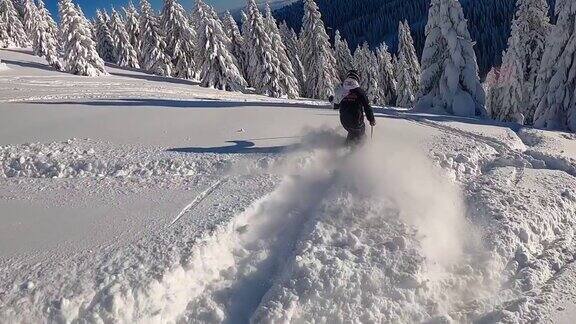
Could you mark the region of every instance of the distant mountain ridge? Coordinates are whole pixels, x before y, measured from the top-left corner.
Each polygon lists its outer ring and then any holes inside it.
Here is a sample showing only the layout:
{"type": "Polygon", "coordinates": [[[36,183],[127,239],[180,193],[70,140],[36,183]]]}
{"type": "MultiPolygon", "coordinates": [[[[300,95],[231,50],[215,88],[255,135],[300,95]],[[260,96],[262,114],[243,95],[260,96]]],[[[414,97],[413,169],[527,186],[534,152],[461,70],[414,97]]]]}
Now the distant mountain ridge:
{"type": "MultiPolygon", "coordinates": [[[[424,33],[430,0],[316,0],[320,8],[323,19],[328,29],[329,34],[333,37],[336,30],[340,30],[341,34],[348,42],[352,50],[366,41],[373,49],[385,40],[392,52],[396,51],[397,44],[398,22],[405,19],[409,22],[419,57],[424,46],[425,37],[424,33]]],[[[502,51],[506,49],[510,31],[510,24],[515,11],[516,0],[459,0],[462,4],[472,38],[476,42],[475,49],[481,76],[485,76],[491,67],[500,65],[502,51]]],[[[303,2],[300,0],[273,12],[278,21],[285,21],[296,30],[300,29],[303,12],[303,2]]],[[[553,7],[555,0],[548,0],[549,4],[553,7]]]]}

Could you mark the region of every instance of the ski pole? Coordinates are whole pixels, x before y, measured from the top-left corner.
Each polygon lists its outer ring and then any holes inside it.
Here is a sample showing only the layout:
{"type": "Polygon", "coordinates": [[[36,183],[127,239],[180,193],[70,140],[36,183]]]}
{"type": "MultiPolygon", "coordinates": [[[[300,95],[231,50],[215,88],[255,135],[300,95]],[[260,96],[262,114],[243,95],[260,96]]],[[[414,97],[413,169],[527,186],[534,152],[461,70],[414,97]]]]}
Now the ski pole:
{"type": "Polygon", "coordinates": [[[371,125],[371,140],[373,140],[374,126],[371,125]]]}

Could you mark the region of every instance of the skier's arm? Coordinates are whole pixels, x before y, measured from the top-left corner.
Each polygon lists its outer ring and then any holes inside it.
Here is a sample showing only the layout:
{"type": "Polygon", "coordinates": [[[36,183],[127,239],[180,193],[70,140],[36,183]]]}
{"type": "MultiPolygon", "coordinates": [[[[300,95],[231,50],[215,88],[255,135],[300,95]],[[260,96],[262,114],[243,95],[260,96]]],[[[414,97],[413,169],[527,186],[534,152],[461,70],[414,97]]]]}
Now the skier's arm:
{"type": "Polygon", "coordinates": [[[373,110],[366,95],[364,91],[360,91],[360,98],[362,106],[363,106],[366,117],[370,123],[370,125],[375,126],[376,124],[375,118],[374,115],[373,110]]]}
{"type": "Polygon", "coordinates": [[[339,101],[337,104],[334,99],[335,99],[333,95],[332,95],[330,96],[329,97],[329,102],[333,104],[333,108],[334,110],[338,110],[339,108],[339,101]]]}

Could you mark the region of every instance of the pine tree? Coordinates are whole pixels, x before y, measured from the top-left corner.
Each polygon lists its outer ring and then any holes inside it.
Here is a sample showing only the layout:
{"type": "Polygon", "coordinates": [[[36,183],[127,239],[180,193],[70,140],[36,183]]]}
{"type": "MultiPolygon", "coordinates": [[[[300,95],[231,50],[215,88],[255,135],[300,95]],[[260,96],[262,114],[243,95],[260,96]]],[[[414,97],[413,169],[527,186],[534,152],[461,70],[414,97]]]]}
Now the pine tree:
{"type": "Polygon", "coordinates": [[[373,103],[377,104],[381,103],[385,100],[382,95],[378,86],[379,70],[376,56],[374,54],[370,49],[366,41],[363,45],[358,47],[354,53],[354,64],[357,68],[360,78],[360,86],[365,90],[369,100],[373,103]]]}
{"type": "Polygon", "coordinates": [[[228,10],[223,17],[223,25],[229,39],[231,43],[230,46],[230,51],[237,61],[237,65],[241,72],[243,77],[247,78],[247,59],[246,54],[244,51],[244,39],[236,22],[228,10]]]}
{"type": "Polygon", "coordinates": [[[377,49],[376,53],[378,68],[378,72],[379,76],[378,81],[378,85],[380,92],[379,96],[380,100],[379,104],[384,105],[396,105],[397,89],[397,82],[395,78],[394,72],[394,68],[392,64],[392,58],[385,43],[382,43],[377,49]]]}
{"type": "Polygon", "coordinates": [[[282,73],[277,53],[272,49],[272,41],[268,33],[266,24],[254,0],[248,0],[247,13],[247,20],[243,27],[243,31],[245,34],[245,52],[248,56],[248,81],[251,86],[255,88],[257,93],[273,97],[282,97],[286,95],[281,79],[282,73]]]}
{"type": "Polygon", "coordinates": [[[508,41],[508,48],[503,57],[503,62],[501,68],[503,80],[501,80],[503,86],[502,91],[501,106],[493,107],[494,118],[503,121],[513,121],[522,123],[532,124],[534,116],[535,108],[531,103],[532,96],[536,88],[536,79],[544,51],[545,42],[551,26],[548,16],[549,7],[545,0],[519,0],[518,9],[512,24],[511,36],[508,41]]]}
{"type": "Polygon", "coordinates": [[[535,95],[535,101],[537,105],[534,122],[534,126],[551,129],[565,129],[576,132],[576,30],[575,26],[576,18],[576,3],[572,0],[557,0],[555,11],[558,16],[557,22],[548,37],[537,80],[537,89],[535,95]]]}
{"type": "Polygon", "coordinates": [[[183,8],[176,0],[165,0],[162,15],[161,25],[166,36],[166,54],[172,58],[173,70],[171,74],[175,77],[187,79],[193,78],[196,67],[194,57],[196,34],[192,28],[183,8]]]}
{"type": "Polygon", "coordinates": [[[241,91],[247,86],[246,82],[236,64],[236,61],[229,50],[230,42],[224,31],[221,23],[215,14],[214,10],[198,0],[197,6],[200,6],[198,17],[198,38],[197,51],[202,59],[199,61],[201,86],[206,87],[211,87],[223,90],[234,91],[241,91]]]}
{"type": "Polygon", "coordinates": [[[329,38],[327,34],[317,4],[312,0],[305,0],[304,5],[304,13],[300,39],[302,43],[302,63],[307,74],[306,79],[306,87],[305,92],[308,97],[326,99],[333,93],[334,86],[339,82],[336,67],[336,61],[330,45],[329,38]]]}
{"type": "Polygon", "coordinates": [[[479,79],[476,58],[473,48],[473,42],[470,37],[460,3],[456,0],[432,0],[429,12],[428,22],[426,28],[426,39],[424,51],[422,57],[422,73],[417,102],[415,109],[422,111],[431,111],[444,112],[461,116],[486,115],[485,106],[485,94],[479,79]]]}
{"type": "Polygon", "coordinates": [[[103,60],[107,62],[116,63],[117,59],[115,54],[115,50],[114,39],[112,38],[112,34],[108,26],[107,20],[104,14],[100,10],[96,10],[96,20],[94,21],[95,33],[97,45],[97,51],[99,55],[103,60]]]}
{"type": "Polygon", "coordinates": [[[340,32],[337,30],[335,34],[335,38],[334,43],[336,63],[337,68],[340,80],[345,80],[346,76],[349,71],[354,69],[353,59],[348,43],[345,39],[341,38],[340,32]]]}
{"type": "Polygon", "coordinates": [[[286,47],[287,53],[292,65],[296,79],[297,79],[300,90],[300,95],[304,97],[304,90],[306,86],[306,75],[302,64],[301,57],[300,46],[299,41],[296,34],[293,29],[289,28],[287,24],[284,21],[280,26],[280,34],[284,43],[286,47]]]}
{"type": "Polygon", "coordinates": [[[23,7],[24,16],[23,22],[24,28],[28,36],[28,40],[32,40],[32,36],[34,32],[34,24],[39,15],[37,7],[33,0],[24,0],[23,7]]]}
{"type": "Polygon", "coordinates": [[[92,39],[91,32],[86,19],[77,9],[74,5],[71,0],[59,0],[60,25],[60,43],[64,60],[63,64],[66,71],[77,75],[92,76],[106,75],[107,73],[105,69],[103,60],[100,58],[96,50],[96,45],[92,39]]]}
{"type": "Polygon", "coordinates": [[[112,36],[114,47],[114,55],[116,59],[115,63],[122,67],[135,68],[139,68],[137,54],[130,42],[129,36],[126,30],[124,23],[116,10],[112,8],[112,15],[110,21],[110,31],[112,36]]]}
{"type": "Polygon", "coordinates": [[[141,0],[141,10],[139,19],[140,41],[140,60],[142,68],[152,73],[162,76],[170,76],[172,70],[170,57],[165,54],[166,46],[157,18],[153,12],[149,2],[146,0],[141,0]]]}
{"type": "Polygon", "coordinates": [[[37,0],[38,6],[38,10],[40,17],[40,19],[46,22],[48,26],[49,31],[48,32],[54,36],[58,35],[58,27],[47,8],[46,8],[43,0],[37,0]]]}
{"type": "MultiPolygon", "coordinates": [[[[209,6],[201,0],[197,0],[192,13],[190,16],[190,22],[192,26],[197,32],[202,29],[205,22],[208,17],[215,20],[219,20],[219,19],[210,6],[209,6]]],[[[197,50],[194,54],[194,60],[200,69],[199,62],[204,60],[203,54],[203,50],[197,50]]],[[[201,36],[197,35],[197,40],[196,47],[199,48],[198,39],[201,36]]],[[[197,71],[198,73],[201,71],[197,71]]]]}
{"type": "Polygon", "coordinates": [[[56,35],[52,33],[52,29],[49,22],[44,15],[50,16],[48,12],[42,13],[45,8],[43,2],[39,1],[40,8],[36,7],[31,0],[28,0],[26,4],[27,8],[25,10],[27,19],[33,22],[29,27],[30,28],[29,33],[33,48],[33,53],[38,56],[45,57],[48,64],[59,70],[63,69],[58,56],[58,49],[56,35]]]}
{"type": "Polygon", "coordinates": [[[15,8],[11,0],[0,0],[0,47],[6,48],[11,47],[25,47],[29,45],[25,30],[20,19],[19,14],[15,8]]]}
{"type": "Polygon", "coordinates": [[[137,10],[131,1],[130,1],[127,8],[123,8],[125,15],[126,22],[125,24],[126,30],[128,34],[130,43],[136,52],[136,53],[140,53],[140,32],[139,19],[139,15],[137,10]]]}
{"type": "Polygon", "coordinates": [[[484,89],[486,94],[486,107],[487,115],[495,119],[499,112],[499,110],[502,106],[502,85],[500,81],[500,69],[495,67],[489,71],[483,84],[484,89]]]}
{"type": "Polygon", "coordinates": [[[412,37],[410,33],[410,27],[406,21],[399,24],[399,44],[398,57],[399,73],[397,77],[398,79],[398,94],[397,105],[400,107],[412,107],[414,103],[416,94],[417,94],[419,85],[421,72],[420,65],[417,58],[412,37]]]}
{"type": "Polygon", "coordinates": [[[290,98],[297,98],[300,92],[298,81],[295,76],[292,64],[288,56],[286,47],[283,41],[278,27],[276,21],[273,16],[269,5],[265,4],[265,24],[267,25],[267,29],[272,42],[272,49],[277,55],[279,60],[280,68],[282,75],[280,80],[285,93],[290,98]]]}

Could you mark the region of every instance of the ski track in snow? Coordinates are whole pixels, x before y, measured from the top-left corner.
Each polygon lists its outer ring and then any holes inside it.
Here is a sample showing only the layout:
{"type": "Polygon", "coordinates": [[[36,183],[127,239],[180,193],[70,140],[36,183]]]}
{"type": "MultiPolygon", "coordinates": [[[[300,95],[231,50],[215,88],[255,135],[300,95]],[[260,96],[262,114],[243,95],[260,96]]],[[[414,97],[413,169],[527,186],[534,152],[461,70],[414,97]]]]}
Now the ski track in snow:
{"type": "Polygon", "coordinates": [[[202,192],[193,200],[181,210],[179,214],[174,218],[170,224],[170,226],[172,226],[179,221],[181,217],[192,209],[194,208],[203,200],[209,195],[211,194],[221,185],[227,180],[227,178],[223,178],[218,180],[208,188],[202,192]]]}

